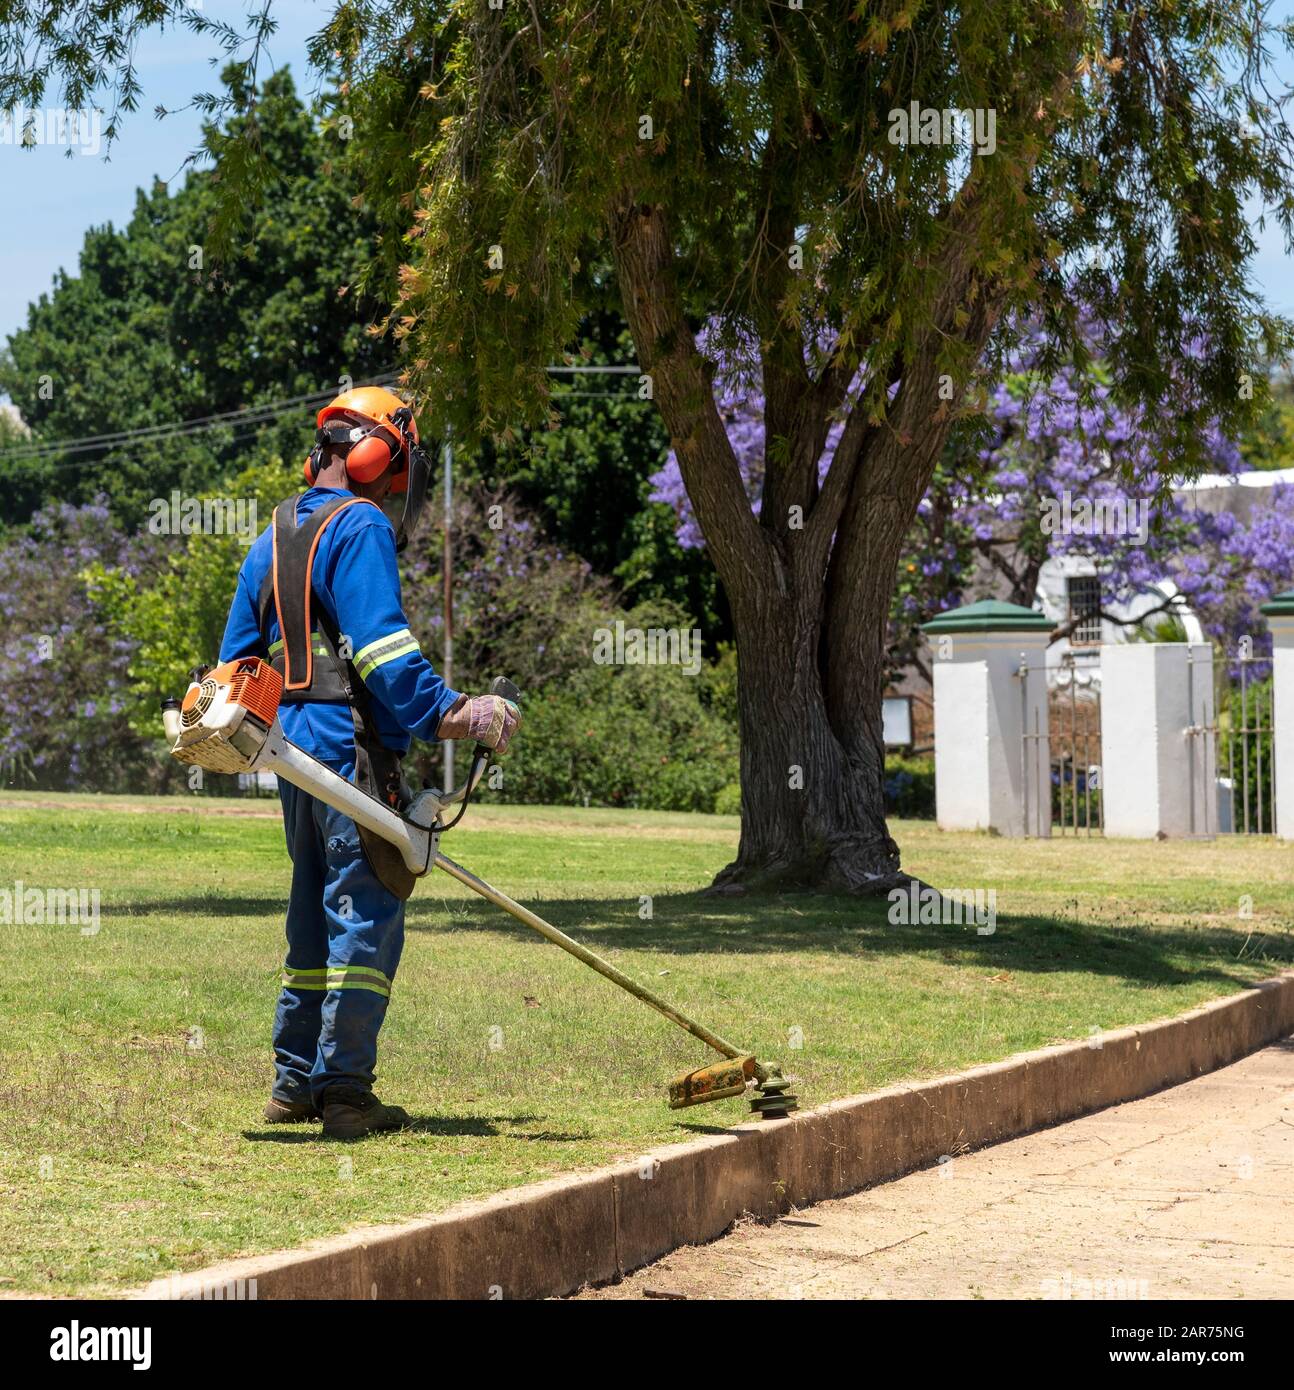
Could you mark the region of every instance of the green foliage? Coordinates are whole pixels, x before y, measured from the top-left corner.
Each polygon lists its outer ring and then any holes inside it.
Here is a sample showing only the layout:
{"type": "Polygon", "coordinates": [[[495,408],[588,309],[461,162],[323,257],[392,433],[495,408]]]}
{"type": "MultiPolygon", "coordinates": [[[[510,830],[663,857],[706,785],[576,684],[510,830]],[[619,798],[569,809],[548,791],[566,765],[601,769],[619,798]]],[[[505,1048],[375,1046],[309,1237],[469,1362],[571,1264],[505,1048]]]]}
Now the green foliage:
{"type": "MultiPolygon", "coordinates": [[[[358,380],[391,369],[393,347],[365,332],[375,306],[349,289],[372,254],[373,222],[350,205],[355,186],[328,162],[342,142],[321,130],[297,97],[288,71],[280,70],[255,95],[255,135],[266,180],[254,244],[218,264],[212,253],[211,226],[225,182],[239,177],[234,167],[192,173],[174,194],[161,182],[137,193],[134,216],[120,232],[109,225],[86,232],[77,275],[60,272],[50,293],[40,295],[0,361],[0,382],[33,432],[29,446],[0,447],[0,518],[20,522],[48,495],[81,502],[103,492],[127,527],[142,526],[150,500],[178,488],[190,496],[209,489],[231,465],[245,462],[250,452],[301,458],[309,447],[311,405],[302,398],[331,391],[348,372],[358,380]],[[283,403],[248,421],[61,455],[58,443],[130,430],[164,428],[257,404],[283,403]]],[[[250,140],[249,117],[240,116],[206,134],[212,150],[230,158],[250,140]]],[[[238,106],[250,102],[233,69],[225,75],[238,106]]]]}
{"type": "MultiPolygon", "coordinates": [[[[26,518],[39,509],[49,495],[44,471],[34,468],[25,474],[6,477],[0,462],[0,476],[6,483],[9,495],[0,505],[0,542],[4,539],[12,519],[17,517],[26,518]]],[[[24,446],[28,441],[28,433],[14,413],[0,407],[0,460],[8,450],[24,446]]]]}
{"type": "MultiPolygon", "coordinates": [[[[128,668],[129,688],[127,715],[131,729],[140,737],[159,738],[159,701],[166,696],[180,696],[188,684],[189,672],[196,664],[215,664],[238,574],[247,552],[248,538],[233,534],[217,535],[193,533],[179,545],[171,545],[158,575],[143,580],[120,568],[95,565],[88,569],[89,591],[103,612],[105,625],[130,641],[134,651],[128,668]]],[[[253,464],[231,479],[226,495],[255,502],[258,521],[250,540],[269,524],[274,505],[299,489],[299,473],[278,459],[266,464],[253,464]]]]}
{"type": "Polygon", "coordinates": [[[737,649],[734,643],[728,642],[719,645],[716,659],[704,667],[701,674],[705,702],[717,717],[736,729],[738,722],[737,681],[738,673],[737,649]]]}
{"type": "MultiPolygon", "coordinates": [[[[692,627],[691,618],[679,606],[659,600],[621,608],[609,583],[593,574],[587,564],[547,540],[530,514],[511,495],[477,486],[459,492],[453,536],[455,595],[454,688],[478,694],[495,675],[507,675],[521,688],[526,725],[506,757],[503,800],[709,811],[719,790],[737,777],[735,724],[729,716],[735,657],[692,677],[676,666],[617,666],[594,661],[596,633],[620,620],[630,627],[692,627]]],[[[412,628],[423,637],[426,654],[436,662],[442,627],[442,532],[433,531],[420,538],[406,561],[403,597],[412,628]]],[[[414,745],[410,769],[421,777],[438,775],[439,749],[414,745]]]]}
{"type": "Polygon", "coordinates": [[[1294,467],[1294,377],[1286,370],[1272,376],[1270,383],[1270,398],[1254,426],[1243,434],[1238,444],[1247,467],[1264,471],[1294,467]]]}
{"type": "Polygon", "coordinates": [[[716,814],[731,815],[741,815],[741,788],[739,782],[733,782],[722,788],[716,796],[714,809],[716,814]]]}
{"type": "Polygon", "coordinates": [[[1146,623],[1124,629],[1123,640],[1127,642],[1142,643],[1183,643],[1191,641],[1182,616],[1170,612],[1161,615],[1146,623]]]}
{"type": "Polygon", "coordinates": [[[887,815],[910,819],[933,819],[935,815],[935,773],[933,756],[903,757],[889,754],[885,764],[885,803],[887,815]]]}
{"type": "MultiPolygon", "coordinates": [[[[487,470],[539,514],[548,533],[564,547],[584,557],[598,573],[613,577],[627,601],[662,599],[677,602],[697,615],[706,635],[721,641],[730,627],[710,557],[702,551],[684,549],[678,542],[672,508],[649,500],[651,476],[661,468],[668,451],[668,436],[652,401],[641,398],[638,375],[557,373],[550,403],[560,422],[557,427],[523,430],[515,446],[485,449],[487,470]]],[[[582,323],[577,346],[567,355],[570,365],[584,367],[634,364],[635,349],[622,316],[610,307],[591,312],[582,323]]]]}
{"type": "MultiPolygon", "coordinates": [[[[432,3],[411,13],[371,0],[341,0],[315,51],[336,50],[358,122],[353,156],[367,167],[369,198],[385,229],[384,255],[372,269],[391,286],[415,377],[463,437],[542,424],[551,403],[543,364],[568,347],[600,288],[610,208],[628,202],[665,208],[677,256],[673,274],[694,317],[718,315],[713,346],[741,359],[788,323],[844,370],[870,362],[863,398],[869,411],[882,412],[890,362],[925,360],[927,328],[949,267],[971,266],[970,318],[977,293],[993,295],[998,361],[1017,311],[1038,310],[1061,355],[1084,364],[1080,305],[1104,322],[1116,393],[1130,401],[1180,400],[1179,442],[1190,458],[1201,426],[1216,414],[1226,428],[1253,413],[1236,386],[1260,350],[1290,343],[1289,326],[1262,311],[1245,279],[1252,243],[1246,205],[1257,194],[1291,230],[1291,135],[1265,87],[1263,50],[1275,31],[1239,0],[1219,6],[1202,0],[1138,9],[994,0],[950,7],[889,0],[852,16],[809,6],[788,16],[753,0],[703,6],[681,0],[640,7],[553,3],[539,25],[528,8],[432,3]],[[916,99],[923,107],[995,111],[996,151],[969,158],[957,143],[907,145],[891,142],[892,112],[916,99]],[[402,166],[368,153],[392,128],[403,128],[419,159],[402,166]],[[371,25],[384,22],[399,46],[364,42],[371,25]],[[803,246],[804,273],[786,272],[791,242],[803,246]],[[411,104],[410,56],[426,82],[411,104]],[[1208,351],[1183,353],[1189,340],[1207,340],[1208,351]]],[[[977,364],[971,343],[946,334],[928,368],[965,381],[977,364]]]]}
{"type": "MultiPolygon", "coordinates": [[[[592,658],[594,630],[580,622],[570,635],[573,650],[582,650],[582,660],[561,683],[525,706],[525,729],[508,755],[502,793],[504,799],[555,804],[623,806],[663,810],[714,811],[718,794],[738,776],[736,731],[704,706],[700,679],[675,666],[598,665],[592,658]]],[[[659,605],[643,605],[625,612],[605,613],[601,626],[621,618],[627,626],[650,627],[686,625],[686,615],[659,605]]]]}
{"type": "MultiPolygon", "coordinates": [[[[761,0],[588,6],[575,0],[494,8],[474,0],[336,0],[309,53],[320,73],[340,75],[332,113],[356,125],[347,149],[383,231],[369,280],[392,299],[415,379],[463,436],[543,423],[549,394],[544,366],[571,343],[598,287],[613,205],[662,205],[670,216],[680,290],[693,313],[722,312],[716,345],[739,353],[787,322],[808,342],[834,336],[837,362],[870,361],[865,403],[882,411],[890,362],[915,363],[932,306],[958,261],[984,297],[1003,324],[1019,309],[1039,306],[1063,353],[1084,356],[1075,334],[1081,305],[1108,323],[1118,392],[1153,406],[1185,382],[1181,438],[1187,447],[1212,414],[1227,428],[1255,414],[1236,387],[1261,343],[1267,361],[1284,358],[1290,327],[1262,311],[1246,281],[1254,203],[1294,231],[1294,146],[1271,53],[1292,31],[1246,0],[1187,0],[1152,6],[977,0],[955,6],[908,0],[784,11],[761,0]],[[896,144],[891,113],[909,105],[996,113],[995,152],[968,160],[958,143],[896,144]],[[804,248],[804,273],[786,273],[791,242],[804,248]],[[1208,350],[1182,356],[1192,337],[1208,350]]],[[[115,98],[107,135],[140,100],[133,45],[143,29],[172,24],[217,41],[232,58],[227,95],[197,94],[209,115],[240,110],[242,122],[207,140],[228,172],[211,205],[214,245],[222,249],[276,182],[272,133],[256,89],[257,64],[274,29],[272,2],[248,17],[246,33],[179,0],[12,0],[0,18],[0,102],[83,104],[102,86],[115,98]]],[[[978,350],[947,334],[933,366],[966,380],[978,350]]]]}

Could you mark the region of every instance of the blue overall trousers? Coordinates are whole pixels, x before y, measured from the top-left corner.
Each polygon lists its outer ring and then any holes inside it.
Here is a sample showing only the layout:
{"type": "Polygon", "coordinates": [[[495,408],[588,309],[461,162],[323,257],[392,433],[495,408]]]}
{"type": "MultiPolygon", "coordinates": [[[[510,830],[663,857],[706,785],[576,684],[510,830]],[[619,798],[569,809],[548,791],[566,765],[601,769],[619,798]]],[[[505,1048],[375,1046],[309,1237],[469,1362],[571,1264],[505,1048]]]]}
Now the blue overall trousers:
{"type": "MultiPolygon", "coordinates": [[[[274,1021],[275,1097],[283,1101],[321,1104],[324,1090],[339,1082],[369,1090],[374,1084],[378,1037],[403,948],[405,903],[381,884],[366,859],[354,820],[281,779],[278,785],[293,876],[286,921],[288,947],[281,992],[274,1021]]],[[[333,763],[334,770],[349,778],[351,765],[333,763]]]]}

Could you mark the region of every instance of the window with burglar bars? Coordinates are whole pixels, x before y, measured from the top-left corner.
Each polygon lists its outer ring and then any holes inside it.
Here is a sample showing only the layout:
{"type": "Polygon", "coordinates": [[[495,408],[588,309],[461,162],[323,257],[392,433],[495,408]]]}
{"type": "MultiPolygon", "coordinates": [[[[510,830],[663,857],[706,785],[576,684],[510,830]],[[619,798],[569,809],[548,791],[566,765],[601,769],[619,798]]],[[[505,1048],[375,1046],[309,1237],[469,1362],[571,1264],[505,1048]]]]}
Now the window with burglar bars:
{"type": "Polygon", "coordinates": [[[1067,581],[1069,616],[1071,620],[1081,614],[1091,614],[1082,619],[1072,631],[1069,639],[1072,645],[1088,645],[1099,644],[1101,640],[1101,620],[1099,613],[1101,595],[1100,580],[1098,576],[1071,576],[1067,581]]]}

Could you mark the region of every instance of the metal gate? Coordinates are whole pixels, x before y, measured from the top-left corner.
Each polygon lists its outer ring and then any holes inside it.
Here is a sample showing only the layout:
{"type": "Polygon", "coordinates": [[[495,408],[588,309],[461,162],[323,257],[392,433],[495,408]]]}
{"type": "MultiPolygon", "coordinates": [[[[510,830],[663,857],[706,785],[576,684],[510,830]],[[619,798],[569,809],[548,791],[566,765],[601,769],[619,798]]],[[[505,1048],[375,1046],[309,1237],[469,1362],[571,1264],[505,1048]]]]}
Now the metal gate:
{"type": "Polygon", "coordinates": [[[1218,749],[1217,694],[1215,683],[1216,663],[1210,650],[1206,675],[1199,672],[1194,647],[1188,644],[1186,653],[1187,673],[1186,709],[1189,722],[1183,732],[1186,742],[1188,794],[1188,834],[1193,837],[1212,838],[1219,830],[1217,754],[1218,749]]]}
{"type": "MultiPolygon", "coordinates": [[[[1022,736],[1021,767],[1026,794],[1024,807],[1025,835],[1032,838],[1052,834],[1089,836],[1103,832],[1100,672],[1090,664],[1077,661],[1072,651],[1066,651],[1054,669],[1056,682],[1048,692],[1049,733],[1042,733],[1035,703],[1031,729],[1026,721],[1022,736]],[[1047,768],[1046,785],[1051,789],[1049,802],[1030,804],[1029,788],[1038,786],[1043,765],[1047,768]]],[[[1030,709],[1029,680],[1048,681],[1045,664],[1030,670],[1023,662],[1020,671],[1024,710],[1030,709]]]]}
{"type": "Polygon", "coordinates": [[[1221,773],[1219,798],[1223,808],[1221,830],[1241,834],[1274,834],[1276,822],[1275,783],[1273,760],[1273,714],[1272,657],[1253,655],[1246,646],[1234,662],[1220,664],[1217,708],[1226,712],[1225,747],[1225,773],[1221,773]]]}

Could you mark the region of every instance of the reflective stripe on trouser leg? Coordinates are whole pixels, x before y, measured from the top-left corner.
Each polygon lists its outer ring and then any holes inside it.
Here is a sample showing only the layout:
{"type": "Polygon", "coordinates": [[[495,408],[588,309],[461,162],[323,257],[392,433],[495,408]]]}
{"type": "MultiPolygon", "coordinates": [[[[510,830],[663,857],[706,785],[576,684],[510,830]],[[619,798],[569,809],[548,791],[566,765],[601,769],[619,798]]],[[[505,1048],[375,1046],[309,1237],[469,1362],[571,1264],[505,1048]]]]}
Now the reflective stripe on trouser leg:
{"type": "Polygon", "coordinates": [[[366,967],[346,966],[303,970],[285,966],[283,973],[283,985],[298,991],[313,990],[324,992],[335,989],[369,989],[389,999],[391,982],[387,976],[380,971],[366,967]]]}

